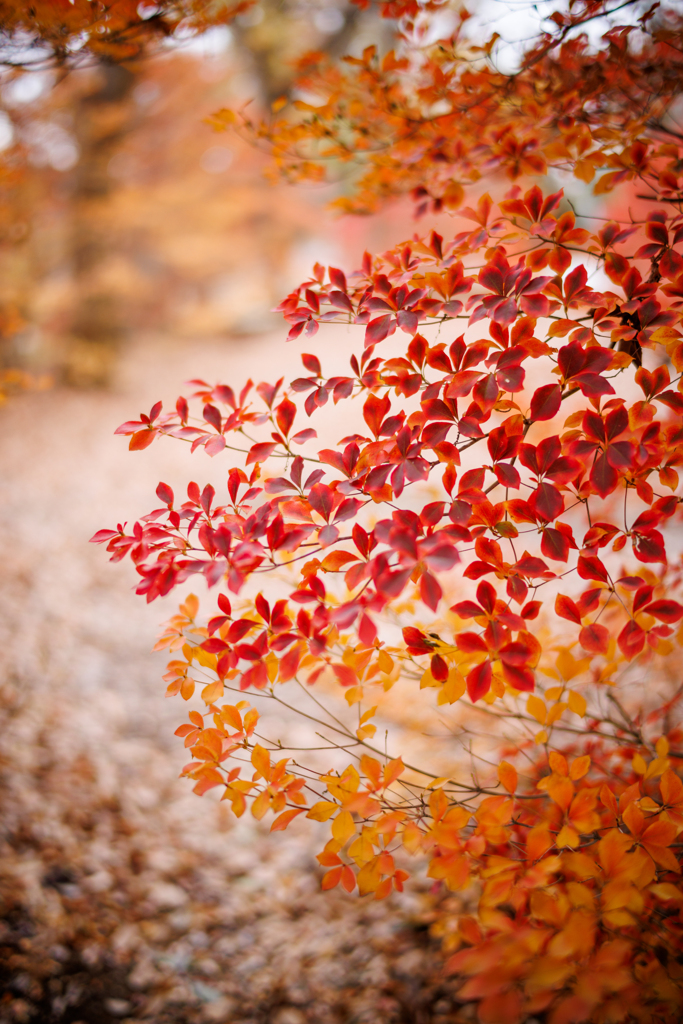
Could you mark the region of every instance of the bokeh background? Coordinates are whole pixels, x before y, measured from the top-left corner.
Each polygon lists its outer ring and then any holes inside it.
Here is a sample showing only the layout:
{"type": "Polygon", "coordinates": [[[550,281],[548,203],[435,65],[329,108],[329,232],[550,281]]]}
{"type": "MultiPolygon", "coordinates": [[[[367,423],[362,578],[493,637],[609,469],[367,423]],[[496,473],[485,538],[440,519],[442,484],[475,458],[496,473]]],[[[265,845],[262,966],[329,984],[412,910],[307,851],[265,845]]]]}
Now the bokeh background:
{"type": "Polygon", "coordinates": [[[132,455],[113,429],[160,398],[171,404],[191,377],[239,384],[249,376],[268,379],[298,364],[298,349],[285,346],[286,327],[272,309],[317,261],[354,267],[364,249],[381,250],[416,231],[409,208],[397,206],[375,218],[335,220],[326,206],[351,185],[343,179],[319,189],[298,189],[266,179],[267,156],[232,135],[216,134],[203,120],[217,109],[249,101],[263,109],[291,89],[294,58],[316,47],[336,53],[382,41],[388,29],[372,15],[339,5],[301,7],[265,2],[228,27],[164,48],[131,66],[91,65],[63,75],[51,68],[4,76],[0,85],[0,224],[0,367],[7,397],[0,414],[0,1022],[218,1021],[239,1024],[448,1020],[453,1005],[432,954],[438,943],[432,895],[419,887],[389,906],[321,892],[313,838],[305,827],[276,838],[248,815],[238,823],[212,796],[199,800],[177,777],[186,755],[173,733],[182,709],[163,698],[164,655],[150,653],[161,623],[175,611],[176,598],[146,606],[134,594],[131,567],[108,564],[103,550],[86,543],[95,530],[148,512],[159,479],[175,485],[206,476],[206,457],[191,458],[184,445],[170,444],[132,455]]]}

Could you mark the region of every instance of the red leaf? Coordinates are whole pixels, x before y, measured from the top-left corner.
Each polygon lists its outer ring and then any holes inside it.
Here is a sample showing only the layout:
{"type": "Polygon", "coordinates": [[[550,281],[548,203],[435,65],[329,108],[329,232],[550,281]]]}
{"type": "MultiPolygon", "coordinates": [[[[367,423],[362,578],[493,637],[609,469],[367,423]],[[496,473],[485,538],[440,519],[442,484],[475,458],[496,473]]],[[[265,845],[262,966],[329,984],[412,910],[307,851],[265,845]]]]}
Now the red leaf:
{"type": "Polygon", "coordinates": [[[502,665],[502,671],[506,682],[518,691],[527,692],[532,692],[535,688],[535,679],[532,671],[526,668],[513,665],[503,662],[502,665]]]}
{"type": "Polygon", "coordinates": [[[579,609],[573,600],[563,594],[557,594],[555,602],[555,613],[559,616],[580,625],[581,623],[581,615],[579,609]]]}
{"type": "Polygon", "coordinates": [[[434,654],[430,660],[430,670],[433,677],[438,681],[445,682],[448,677],[448,665],[444,658],[437,654],[434,654]]]}
{"type": "Polygon", "coordinates": [[[603,498],[614,491],[618,483],[619,478],[615,469],[611,466],[605,453],[601,453],[596,459],[591,470],[590,476],[590,480],[597,493],[603,498]]]}
{"type": "Polygon", "coordinates": [[[473,601],[466,600],[455,604],[449,609],[463,619],[474,618],[482,615],[482,608],[473,601]]]}
{"type": "Polygon", "coordinates": [[[647,563],[666,562],[666,553],[663,536],[658,530],[652,530],[645,534],[634,532],[633,539],[633,548],[636,558],[642,562],[647,563]]]}
{"type": "Polygon", "coordinates": [[[89,541],[91,543],[102,543],[120,535],[117,531],[109,530],[100,530],[91,537],[89,541]]]}
{"type": "Polygon", "coordinates": [[[492,670],[490,661],[486,660],[474,668],[466,677],[466,682],[468,694],[473,703],[485,695],[490,690],[492,675],[492,670]]]}
{"type": "Polygon", "coordinates": [[[396,326],[396,321],[394,317],[390,315],[383,315],[369,322],[366,328],[365,339],[365,346],[367,347],[382,341],[395,332],[396,326]]]}
{"type": "Polygon", "coordinates": [[[541,551],[547,557],[557,561],[567,562],[569,551],[569,540],[563,533],[556,529],[552,528],[546,528],[543,532],[541,543],[541,551]]]}
{"type": "Polygon", "coordinates": [[[127,421],[120,425],[114,432],[115,435],[123,434],[124,435],[128,435],[138,431],[143,424],[139,419],[138,421],[127,421]]]}
{"type": "Polygon", "coordinates": [[[390,409],[391,404],[387,395],[382,398],[370,393],[365,403],[363,409],[363,418],[376,439],[379,435],[380,430],[383,421],[390,409]]]}
{"type": "Polygon", "coordinates": [[[562,393],[559,385],[555,384],[548,384],[537,389],[531,399],[530,412],[530,417],[531,421],[551,420],[558,413],[560,406],[562,393]]]}
{"type": "Polygon", "coordinates": [[[542,559],[532,556],[525,550],[520,560],[516,563],[515,568],[523,575],[531,577],[541,576],[548,571],[548,567],[542,559]]]}
{"type": "Polygon", "coordinates": [[[436,611],[443,592],[439,583],[433,575],[425,571],[420,578],[420,595],[422,600],[432,611],[436,611]]]}
{"type": "Polygon", "coordinates": [[[158,432],[158,429],[146,429],[135,432],[132,436],[129,443],[129,450],[133,451],[137,451],[145,449],[151,444],[158,432]]]}
{"type": "Polygon", "coordinates": [[[487,581],[482,581],[477,588],[477,599],[484,610],[487,614],[491,615],[494,611],[497,598],[495,588],[487,581]]]}
{"type": "Polygon", "coordinates": [[[630,620],[621,631],[617,640],[618,645],[624,656],[629,660],[633,659],[644,647],[646,636],[643,630],[634,620],[630,620]]]}
{"type": "Polygon", "coordinates": [[[608,574],[601,560],[595,556],[580,554],[577,565],[579,576],[584,579],[589,579],[607,583],[608,579],[608,574]]]}
{"type": "Polygon", "coordinates": [[[493,470],[499,482],[504,486],[508,488],[519,489],[521,481],[519,473],[516,468],[508,463],[498,463],[493,466],[493,470]]]}
{"type": "Polygon", "coordinates": [[[535,513],[547,522],[554,520],[560,516],[564,510],[564,500],[562,494],[550,483],[546,481],[542,481],[537,489],[530,494],[529,499],[529,504],[535,513]]]}
{"type": "Polygon", "coordinates": [[[245,464],[248,465],[266,460],[277,446],[275,442],[266,442],[264,443],[258,443],[252,446],[247,456],[245,464]]]}
{"type": "Polygon", "coordinates": [[[406,644],[410,653],[422,654],[423,653],[431,653],[434,646],[432,642],[428,641],[424,633],[414,627],[405,627],[402,632],[404,641],[406,644]]]}
{"type": "Polygon", "coordinates": [[[607,652],[610,635],[609,630],[605,627],[598,624],[589,624],[582,628],[579,635],[579,641],[582,647],[590,653],[597,654],[604,654],[607,652]]]}
{"type": "Polygon", "coordinates": [[[486,652],[488,649],[487,645],[483,638],[477,634],[472,632],[464,632],[455,636],[455,642],[458,649],[467,654],[472,653],[486,652]]]}
{"type": "Polygon", "coordinates": [[[680,620],[683,616],[683,606],[676,602],[671,600],[658,600],[646,606],[643,611],[666,623],[674,623],[680,620]]]}
{"type": "Polygon", "coordinates": [[[374,623],[370,617],[364,613],[361,617],[358,628],[358,634],[359,638],[364,645],[369,647],[373,645],[377,635],[377,629],[374,623]]]}
{"type": "Polygon", "coordinates": [[[301,358],[303,364],[306,369],[317,377],[321,377],[321,365],[318,357],[312,354],[302,353],[301,358]]]}

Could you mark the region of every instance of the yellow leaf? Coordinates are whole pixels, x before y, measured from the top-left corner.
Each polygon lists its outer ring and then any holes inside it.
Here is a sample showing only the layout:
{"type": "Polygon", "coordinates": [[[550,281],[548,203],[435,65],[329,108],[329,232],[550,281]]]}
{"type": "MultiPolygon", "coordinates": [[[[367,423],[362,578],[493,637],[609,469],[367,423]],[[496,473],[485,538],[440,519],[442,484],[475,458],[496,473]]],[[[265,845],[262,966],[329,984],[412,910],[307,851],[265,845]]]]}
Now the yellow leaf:
{"type": "Polygon", "coordinates": [[[246,802],[243,794],[229,785],[220,800],[230,800],[232,805],[232,811],[237,817],[241,817],[244,813],[246,809],[246,802]]]}
{"type": "Polygon", "coordinates": [[[351,813],[347,811],[341,811],[334,820],[332,824],[332,835],[335,840],[343,845],[347,842],[350,837],[356,833],[355,825],[351,813]]]}
{"type": "Polygon", "coordinates": [[[644,777],[645,781],[662,774],[669,768],[670,762],[668,758],[658,757],[650,762],[644,777]]]}
{"type": "Polygon", "coordinates": [[[267,811],[270,805],[270,796],[267,790],[263,790],[255,799],[252,805],[252,814],[257,820],[261,820],[267,811]]]}
{"type": "Polygon", "coordinates": [[[632,766],[635,773],[639,775],[644,775],[647,770],[647,765],[644,759],[640,754],[636,753],[632,760],[632,766]]]}
{"type": "Polygon", "coordinates": [[[251,759],[251,763],[258,773],[266,779],[270,777],[270,756],[268,751],[260,745],[256,744],[252,751],[251,759]]]}
{"type": "Polygon", "coordinates": [[[549,688],[545,691],[545,698],[549,700],[558,700],[562,697],[564,690],[564,686],[557,686],[549,688]]]}
{"type": "Polygon", "coordinates": [[[546,705],[542,699],[535,695],[531,694],[527,701],[527,711],[533,717],[542,725],[545,723],[547,715],[546,705]]]}
{"type": "Polygon", "coordinates": [[[552,725],[561,718],[564,711],[568,709],[568,704],[564,702],[558,702],[549,709],[548,713],[547,724],[552,725]]]}
{"type": "Polygon", "coordinates": [[[579,664],[568,649],[562,649],[559,653],[556,660],[556,668],[565,680],[569,681],[579,673],[580,669],[579,664]]]}
{"type": "Polygon", "coordinates": [[[428,668],[423,674],[420,681],[420,689],[440,687],[441,683],[433,677],[431,672],[428,668]]]}
{"type": "Polygon", "coordinates": [[[353,686],[345,691],[345,698],[350,706],[360,702],[363,697],[363,688],[360,686],[353,686]]]}
{"type": "Polygon", "coordinates": [[[270,651],[264,660],[268,676],[269,682],[273,683],[277,679],[279,668],[279,661],[275,655],[270,651]]]}
{"type": "Polygon", "coordinates": [[[569,690],[567,696],[568,704],[571,711],[581,717],[585,716],[587,707],[585,698],[580,694],[572,690],[569,690]]]}
{"type": "Polygon", "coordinates": [[[657,741],[655,749],[657,754],[659,758],[664,758],[668,755],[669,749],[669,744],[668,740],[665,736],[661,736],[657,741]]]}
{"type": "Polygon", "coordinates": [[[423,837],[423,833],[415,822],[409,821],[404,826],[402,837],[403,845],[409,853],[414,855],[420,851],[423,837]]]}
{"type": "Polygon", "coordinates": [[[322,822],[327,821],[339,809],[337,804],[329,801],[319,801],[311,807],[306,816],[307,818],[322,822]]]}
{"type": "Polygon", "coordinates": [[[388,674],[394,669],[394,661],[388,653],[384,650],[380,650],[378,654],[378,665],[381,672],[388,674]]]}
{"type": "Polygon", "coordinates": [[[217,658],[215,654],[211,654],[205,651],[200,646],[194,649],[195,660],[203,667],[210,669],[215,669],[217,662],[217,658]]]}
{"type": "Polygon", "coordinates": [[[535,743],[539,745],[547,742],[548,738],[548,734],[547,734],[546,730],[542,730],[536,734],[535,739],[535,743]]]}
{"type": "Polygon", "coordinates": [[[194,620],[196,618],[199,608],[199,599],[193,594],[189,594],[184,603],[180,605],[180,611],[189,618],[194,620]]]}
{"type": "Polygon", "coordinates": [[[437,705],[441,705],[446,703],[450,704],[454,703],[464,695],[466,688],[466,682],[462,675],[455,669],[450,669],[448,678],[441,688],[437,698],[437,705]]]}

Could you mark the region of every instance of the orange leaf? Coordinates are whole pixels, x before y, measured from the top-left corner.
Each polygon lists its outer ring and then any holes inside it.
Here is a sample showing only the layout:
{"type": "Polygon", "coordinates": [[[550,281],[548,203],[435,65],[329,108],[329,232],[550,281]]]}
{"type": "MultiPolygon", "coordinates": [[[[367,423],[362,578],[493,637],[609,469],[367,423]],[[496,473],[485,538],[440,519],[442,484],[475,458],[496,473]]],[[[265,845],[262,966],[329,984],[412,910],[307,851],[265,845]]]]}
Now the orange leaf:
{"type": "Polygon", "coordinates": [[[270,831],[274,831],[285,830],[291,822],[295,818],[305,810],[301,808],[299,809],[289,809],[280,814],[272,823],[270,831]]]}
{"type": "Polygon", "coordinates": [[[154,427],[153,429],[144,429],[136,432],[131,436],[129,444],[129,451],[138,451],[147,448],[152,442],[158,432],[154,427]]]}
{"type": "Polygon", "coordinates": [[[499,781],[510,794],[514,793],[517,787],[518,777],[516,769],[506,761],[502,761],[498,767],[497,772],[499,781]]]}
{"type": "Polygon", "coordinates": [[[335,571],[339,570],[342,566],[350,562],[359,560],[359,556],[347,551],[337,550],[326,555],[321,564],[321,569],[326,572],[335,571]]]}
{"type": "Polygon", "coordinates": [[[322,879],[321,886],[322,890],[328,890],[336,887],[339,883],[341,879],[343,868],[343,866],[338,866],[325,873],[322,879]]]}
{"type": "Polygon", "coordinates": [[[251,762],[256,771],[267,780],[270,778],[270,756],[268,751],[260,745],[256,744],[252,751],[251,762]]]}
{"type": "Polygon", "coordinates": [[[557,774],[563,776],[568,776],[568,767],[566,759],[563,755],[555,751],[551,751],[549,755],[549,764],[552,771],[557,774]]]}
{"type": "Polygon", "coordinates": [[[390,761],[384,768],[383,779],[383,784],[386,789],[389,786],[398,779],[405,769],[401,758],[399,757],[390,761]]]}
{"type": "Polygon", "coordinates": [[[538,825],[528,831],[526,841],[527,859],[531,861],[537,861],[553,846],[554,840],[546,825],[538,825]]]}
{"type": "Polygon", "coordinates": [[[583,756],[575,758],[572,763],[569,774],[570,778],[575,781],[580,779],[586,775],[590,767],[591,759],[589,755],[583,755],[583,756]]]}

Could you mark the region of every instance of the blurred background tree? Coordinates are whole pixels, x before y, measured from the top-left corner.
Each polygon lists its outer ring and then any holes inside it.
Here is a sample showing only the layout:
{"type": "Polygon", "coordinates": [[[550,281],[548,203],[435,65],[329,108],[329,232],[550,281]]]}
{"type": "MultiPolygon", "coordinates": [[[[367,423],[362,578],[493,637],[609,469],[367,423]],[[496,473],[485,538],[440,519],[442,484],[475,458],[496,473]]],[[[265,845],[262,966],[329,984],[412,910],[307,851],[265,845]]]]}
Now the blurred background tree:
{"type": "Polygon", "coordinates": [[[2,365],[42,371],[48,368],[71,384],[105,386],[111,381],[120,349],[136,331],[176,331],[187,337],[208,334],[253,334],[276,324],[269,311],[314,257],[338,255],[326,238],[310,246],[310,238],[321,235],[317,210],[332,197],[329,188],[298,196],[265,184],[262,156],[236,140],[217,139],[203,119],[221,106],[252,101],[261,114],[290,96],[299,59],[310,50],[334,55],[361,47],[389,30],[374,11],[361,11],[345,2],[194,3],[96,5],[89,2],[70,4],[0,5],[0,153],[5,200],[0,231],[2,365]]]}

